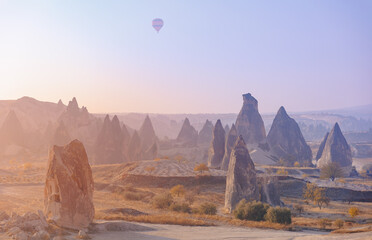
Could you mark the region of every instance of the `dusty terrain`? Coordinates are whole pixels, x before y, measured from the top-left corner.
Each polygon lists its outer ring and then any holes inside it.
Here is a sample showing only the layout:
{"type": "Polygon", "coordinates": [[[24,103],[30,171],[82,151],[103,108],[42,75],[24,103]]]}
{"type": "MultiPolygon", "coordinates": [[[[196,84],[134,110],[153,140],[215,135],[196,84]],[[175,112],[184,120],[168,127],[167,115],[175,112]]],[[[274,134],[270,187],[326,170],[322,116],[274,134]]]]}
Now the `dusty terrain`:
{"type": "MultiPolygon", "coordinates": [[[[199,173],[194,172],[191,164],[185,161],[165,160],[155,160],[122,165],[104,165],[92,166],[95,184],[94,202],[96,211],[95,221],[98,223],[104,220],[129,221],[133,223],[133,231],[105,232],[91,234],[92,239],[202,239],[245,239],[249,238],[278,239],[368,239],[371,233],[362,231],[372,231],[372,202],[353,202],[349,204],[344,202],[333,201],[327,206],[321,209],[299,197],[282,197],[282,201],[288,206],[301,205],[305,208],[302,214],[294,213],[293,222],[290,227],[234,220],[232,216],[225,214],[223,207],[225,186],[223,181],[215,181],[224,176],[224,171],[214,170],[203,174],[212,179],[200,178],[199,173]],[[153,197],[166,192],[175,185],[180,177],[188,195],[193,195],[191,207],[197,207],[206,202],[215,203],[218,211],[216,216],[207,216],[196,214],[178,213],[167,210],[155,209],[152,204],[153,197]],[[344,229],[362,233],[344,234],[328,234],[336,229],[332,223],[337,219],[342,219],[346,221],[344,229]],[[349,217],[347,210],[351,207],[358,207],[361,214],[354,218],[349,217]],[[167,183],[153,186],[145,181],[151,181],[163,178],[167,183]],[[323,229],[319,224],[320,219],[329,219],[330,224],[323,229]],[[130,181],[126,181],[130,175],[140,177],[130,181]],[[122,213],[108,211],[113,209],[124,209],[122,213]],[[151,227],[151,231],[144,231],[140,226],[151,227]],[[290,229],[296,231],[274,230],[275,229],[290,229]],[[144,178],[143,182],[137,180],[144,178]]],[[[1,169],[0,186],[0,211],[13,212],[20,214],[36,211],[43,208],[45,166],[41,164],[35,164],[1,169]]],[[[180,202],[185,201],[186,197],[175,197],[175,201],[180,202]]],[[[366,184],[372,181],[358,181],[366,184]]],[[[2,239],[8,239],[3,234],[2,239]]]]}

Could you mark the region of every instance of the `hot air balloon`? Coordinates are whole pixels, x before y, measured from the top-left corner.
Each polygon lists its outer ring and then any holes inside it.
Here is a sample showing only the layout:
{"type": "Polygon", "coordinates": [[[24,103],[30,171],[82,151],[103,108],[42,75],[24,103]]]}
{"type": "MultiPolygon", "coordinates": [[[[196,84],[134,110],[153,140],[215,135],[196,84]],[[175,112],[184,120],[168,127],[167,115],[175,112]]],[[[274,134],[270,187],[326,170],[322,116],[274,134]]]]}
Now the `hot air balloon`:
{"type": "Polygon", "coordinates": [[[162,28],[164,23],[162,19],[158,18],[154,19],[153,18],[152,24],[153,28],[159,33],[160,29],[162,28]]]}

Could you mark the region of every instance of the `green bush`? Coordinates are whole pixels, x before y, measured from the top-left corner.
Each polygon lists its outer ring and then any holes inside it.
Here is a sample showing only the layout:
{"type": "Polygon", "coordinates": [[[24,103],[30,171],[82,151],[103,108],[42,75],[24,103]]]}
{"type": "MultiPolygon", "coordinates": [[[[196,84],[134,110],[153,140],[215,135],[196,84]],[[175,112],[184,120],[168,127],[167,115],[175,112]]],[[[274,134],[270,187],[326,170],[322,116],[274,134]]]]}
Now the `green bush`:
{"type": "Polygon", "coordinates": [[[238,204],[236,208],[233,213],[236,218],[243,220],[261,221],[265,220],[265,213],[266,215],[268,208],[269,210],[269,206],[270,205],[259,202],[254,201],[252,202],[247,202],[243,198],[238,204]]]}
{"type": "Polygon", "coordinates": [[[191,212],[191,208],[190,208],[189,204],[185,203],[174,203],[170,206],[170,210],[178,212],[189,213],[191,212]]]}
{"type": "Polygon", "coordinates": [[[217,211],[216,205],[215,205],[211,203],[206,203],[202,204],[199,208],[199,213],[201,214],[214,215],[218,212],[217,211]]]}
{"type": "Polygon", "coordinates": [[[291,213],[290,209],[286,208],[276,207],[270,207],[267,211],[266,216],[265,214],[265,219],[270,222],[284,224],[291,224],[291,213]]]}
{"type": "Polygon", "coordinates": [[[169,208],[170,206],[173,202],[173,198],[171,194],[170,193],[166,193],[164,194],[158,195],[154,197],[153,202],[154,207],[157,208],[162,209],[169,208]]]}

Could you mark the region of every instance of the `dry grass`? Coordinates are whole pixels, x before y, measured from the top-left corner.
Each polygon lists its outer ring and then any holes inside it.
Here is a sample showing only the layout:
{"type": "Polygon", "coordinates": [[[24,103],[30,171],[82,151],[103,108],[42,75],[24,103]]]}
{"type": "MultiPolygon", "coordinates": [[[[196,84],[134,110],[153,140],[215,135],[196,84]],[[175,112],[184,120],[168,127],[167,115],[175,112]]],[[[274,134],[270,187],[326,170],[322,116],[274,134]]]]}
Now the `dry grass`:
{"type": "Polygon", "coordinates": [[[265,221],[253,221],[234,219],[234,218],[230,216],[212,215],[194,215],[197,219],[213,221],[219,225],[224,225],[228,224],[229,225],[240,226],[258,228],[268,229],[285,230],[290,230],[292,227],[292,225],[287,225],[276,223],[272,223],[265,221]]]}
{"type": "Polygon", "coordinates": [[[194,219],[190,216],[186,216],[182,214],[165,214],[147,215],[143,215],[137,216],[117,214],[113,214],[107,215],[109,214],[98,213],[95,217],[96,219],[111,220],[121,220],[133,222],[137,222],[157,224],[168,224],[172,225],[193,226],[213,226],[213,223],[198,219],[194,219]]]}
{"type": "Polygon", "coordinates": [[[370,232],[372,232],[372,226],[370,225],[366,227],[363,227],[355,229],[340,229],[330,232],[332,233],[336,233],[334,234],[338,233],[340,234],[353,233],[370,232]]]}

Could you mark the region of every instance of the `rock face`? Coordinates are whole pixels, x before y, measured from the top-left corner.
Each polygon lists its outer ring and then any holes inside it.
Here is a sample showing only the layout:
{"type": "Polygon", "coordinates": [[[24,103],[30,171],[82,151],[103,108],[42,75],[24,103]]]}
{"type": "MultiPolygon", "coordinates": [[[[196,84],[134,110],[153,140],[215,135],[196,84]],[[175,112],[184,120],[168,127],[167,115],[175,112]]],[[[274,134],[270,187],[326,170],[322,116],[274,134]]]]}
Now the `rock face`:
{"type": "Polygon", "coordinates": [[[289,117],[284,107],[280,107],[275,117],[272,125],[267,137],[267,141],[269,144],[273,152],[278,158],[282,158],[286,161],[292,166],[294,162],[305,163],[310,164],[312,159],[312,152],[309,146],[307,145],[299,127],[295,120],[289,117]]]}
{"type": "Polygon", "coordinates": [[[350,173],[352,166],[352,160],[351,149],[343,135],[339,126],[337,122],[333,128],[330,132],[327,138],[321,157],[317,162],[317,167],[320,168],[327,164],[331,162],[337,162],[340,166],[344,168],[345,172],[350,173]]]}
{"type": "Polygon", "coordinates": [[[256,172],[254,164],[249,154],[248,150],[244,141],[243,137],[240,135],[237,140],[235,145],[231,153],[230,161],[226,179],[225,203],[225,207],[230,213],[234,209],[236,205],[240,200],[245,199],[249,201],[259,200],[259,194],[257,183],[256,172]]]}
{"type": "Polygon", "coordinates": [[[208,166],[211,168],[220,168],[222,163],[223,158],[225,153],[225,132],[220,120],[218,119],[214,127],[213,132],[213,137],[210,148],[208,158],[208,166]]]}
{"type": "Polygon", "coordinates": [[[95,151],[94,162],[97,164],[104,164],[121,163],[125,161],[123,153],[123,140],[122,129],[119,121],[116,114],[111,121],[108,115],[106,115],[103,125],[100,131],[95,144],[95,151]]]}
{"type": "Polygon", "coordinates": [[[259,183],[260,189],[260,194],[261,198],[260,201],[263,202],[270,204],[272,206],[281,206],[282,204],[280,199],[280,195],[278,189],[278,181],[280,180],[274,177],[265,177],[260,179],[259,183]]]}
{"type": "Polygon", "coordinates": [[[200,130],[198,138],[198,142],[199,144],[210,143],[213,137],[213,129],[214,127],[211,121],[207,120],[206,121],[202,129],[200,130]]]}
{"type": "Polygon", "coordinates": [[[188,147],[196,146],[197,144],[198,134],[194,127],[193,126],[192,127],[188,118],[185,118],[183,125],[176,139],[178,143],[184,146],[190,146],[188,147]]]}
{"type": "Polygon", "coordinates": [[[15,112],[11,110],[8,114],[0,130],[0,144],[12,144],[19,145],[21,146],[25,144],[25,136],[24,131],[20,122],[15,112]]]}
{"type": "Polygon", "coordinates": [[[79,140],[75,140],[63,147],[53,146],[49,152],[49,157],[44,194],[44,201],[45,213],[48,218],[56,222],[58,226],[74,229],[85,229],[92,222],[94,215],[93,195],[94,187],[92,173],[83,144],[79,140]]]}
{"type": "Polygon", "coordinates": [[[230,160],[231,152],[233,148],[238,137],[237,131],[234,123],[232,126],[227,136],[226,142],[225,145],[225,154],[221,165],[221,169],[227,171],[228,169],[230,160]]]}
{"type": "Polygon", "coordinates": [[[319,160],[320,159],[324,149],[329,133],[330,132],[327,132],[320,145],[316,155],[316,160],[319,160]]]}
{"type": "Polygon", "coordinates": [[[256,144],[264,142],[266,139],[266,134],[263,121],[258,111],[258,101],[249,93],[243,95],[243,106],[237,118],[235,126],[236,126],[239,135],[242,135],[245,140],[247,144],[256,144]]]}
{"type": "Polygon", "coordinates": [[[143,152],[147,152],[149,149],[149,148],[153,146],[153,144],[157,142],[157,138],[155,133],[154,128],[152,125],[149,115],[147,115],[138,133],[140,138],[141,138],[142,144],[141,148],[143,152]]]}

